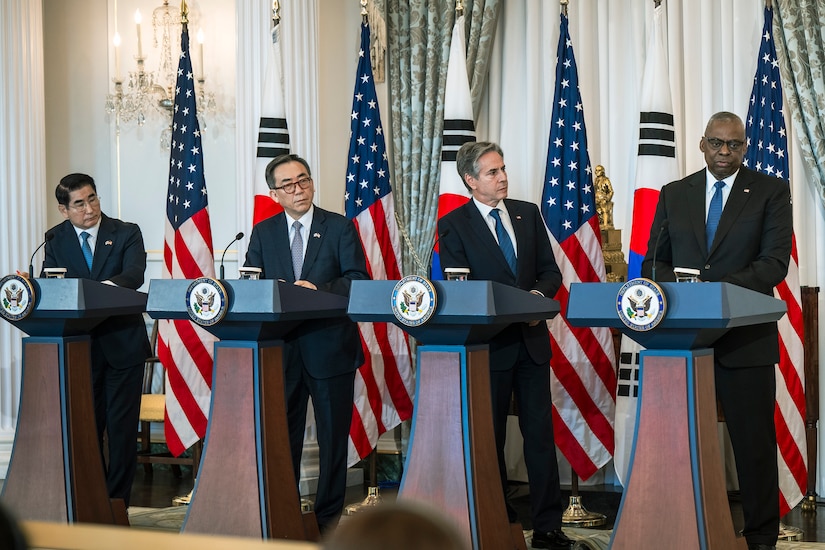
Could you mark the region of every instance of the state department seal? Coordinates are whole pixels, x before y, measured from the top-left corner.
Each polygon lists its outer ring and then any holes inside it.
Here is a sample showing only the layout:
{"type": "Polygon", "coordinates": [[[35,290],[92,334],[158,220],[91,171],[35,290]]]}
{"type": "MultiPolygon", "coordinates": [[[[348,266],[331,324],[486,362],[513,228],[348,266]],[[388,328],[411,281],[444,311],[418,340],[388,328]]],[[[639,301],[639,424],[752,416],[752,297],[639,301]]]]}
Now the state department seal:
{"type": "Polygon", "coordinates": [[[637,278],[626,282],[620,289],[617,296],[617,309],[620,320],[629,328],[635,331],[648,331],[656,327],[664,318],[666,311],[666,300],[662,288],[652,280],[644,278],[637,278]]]}
{"type": "Polygon", "coordinates": [[[392,312],[401,324],[412,327],[424,324],[432,317],[436,309],[436,294],[432,282],[425,278],[415,275],[411,275],[400,279],[393,289],[391,300],[392,312]]]}
{"type": "Polygon", "coordinates": [[[202,326],[211,326],[222,320],[228,309],[227,295],[224,287],[218,280],[207,277],[201,277],[193,281],[189,286],[186,293],[186,302],[187,312],[192,321],[202,326]]]}
{"type": "Polygon", "coordinates": [[[11,274],[0,279],[0,311],[0,315],[9,321],[18,321],[28,316],[34,308],[35,301],[35,291],[30,281],[26,278],[16,274],[11,274]]]}

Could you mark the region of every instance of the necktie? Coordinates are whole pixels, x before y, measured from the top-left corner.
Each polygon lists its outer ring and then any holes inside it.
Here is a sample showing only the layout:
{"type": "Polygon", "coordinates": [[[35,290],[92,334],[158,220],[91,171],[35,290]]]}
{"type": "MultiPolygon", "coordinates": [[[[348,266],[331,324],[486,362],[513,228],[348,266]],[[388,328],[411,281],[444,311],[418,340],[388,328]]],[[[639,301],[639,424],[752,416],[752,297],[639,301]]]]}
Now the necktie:
{"type": "Polygon", "coordinates": [[[93,254],[90,246],[88,240],[91,236],[88,232],[84,231],[80,234],[83,240],[81,247],[86,264],[90,271],[92,266],[93,258],[93,254]]]}
{"type": "Polygon", "coordinates": [[[489,213],[495,221],[495,228],[498,241],[503,254],[514,276],[517,272],[517,260],[515,251],[512,240],[502,224],[500,217],[500,212],[498,209],[494,209],[489,213]]]}
{"type": "Polygon", "coordinates": [[[304,251],[303,248],[303,240],[301,234],[301,230],[302,226],[300,222],[297,221],[293,223],[294,235],[291,245],[291,252],[294,276],[295,280],[299,280],[302,269],[304,251]]]}
{"type": "Polygon", "coordinates": [[[710,251],[723,209],[722,193],[725,183],[721,181],[717,181],[715,185],[715,192],[711,199],[709,207],[706,225],[706,232],[707,250],[710,251]]]}

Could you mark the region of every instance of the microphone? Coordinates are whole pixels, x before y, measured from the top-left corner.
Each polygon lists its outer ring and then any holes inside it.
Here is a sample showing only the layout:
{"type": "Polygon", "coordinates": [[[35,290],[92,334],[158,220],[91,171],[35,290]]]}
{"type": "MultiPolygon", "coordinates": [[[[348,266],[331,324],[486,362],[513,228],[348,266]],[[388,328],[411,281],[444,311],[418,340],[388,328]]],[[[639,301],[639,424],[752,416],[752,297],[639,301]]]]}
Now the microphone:
{"type": "Polygon", "coordinates": [[[54,237],[54,233],[50,232],[45,235],[44,241],[35,249],[30,258],[29,269],[29,278],[37,278],[34,273],[33,262],[34,257],[39,250],[44,247],[47,242],[51,241],[54,237]]]}
{"type": "Polygon", "coordinates": [[[657,266],[656,261],[658,250],[660,240],[663,233],[667,228],[669,224],[669,219],[664,219],[661,225],[657,236],[654,250],[653,255],[653,263],[651,273],[653,282],[656,282],[656,272],[657,266]]]}
{"type": "Polygon", "coordinates": [[[219,279],[224,279],[225,274],[224,269],[224,259],[226,252],[231,245],[235,242],[243,238],[245,233],[239,231],[234,238],[225,248],[221,257],[220,265],[219,270],[219,279]]]}
{"type": "MultiPolygon", "coordinates": [[[[449,227],[442,232],[437,232],[432,248],[432,251],[428,268],[428,273],[429,277],[433,277],[432,271],[433,265],[433,258],[435,253],[435,249],[438,244],[442,238],[450,233],[449,227]]],[[[443,274],[443,267],[442,272],[443,274]]]]}

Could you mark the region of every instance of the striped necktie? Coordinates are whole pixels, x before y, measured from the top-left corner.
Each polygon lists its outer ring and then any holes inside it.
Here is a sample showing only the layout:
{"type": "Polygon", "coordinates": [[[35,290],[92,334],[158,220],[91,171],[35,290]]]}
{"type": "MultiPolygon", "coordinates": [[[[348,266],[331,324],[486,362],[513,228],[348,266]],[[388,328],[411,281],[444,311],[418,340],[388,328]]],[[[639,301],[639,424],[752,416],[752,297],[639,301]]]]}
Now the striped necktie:
{"type": "Polygon", "coordinates": [[[495,229],[499,245],[506,260],[514,276],[517,272],[517,259],[513,243],[509,235],[503,225],[500,217],[500,213],[499,209],[492,209],[490,215],[495,221],[495,229]]]}
{"type": "Polygon", "coordinates": [[[723,190],[726,184],[722,181],[717,181],[715,185],[715,192],[711,199],[709,207],[706,225],[706,234],[707,250],[709,252],[715,236],[723,208],[723,190]]]}

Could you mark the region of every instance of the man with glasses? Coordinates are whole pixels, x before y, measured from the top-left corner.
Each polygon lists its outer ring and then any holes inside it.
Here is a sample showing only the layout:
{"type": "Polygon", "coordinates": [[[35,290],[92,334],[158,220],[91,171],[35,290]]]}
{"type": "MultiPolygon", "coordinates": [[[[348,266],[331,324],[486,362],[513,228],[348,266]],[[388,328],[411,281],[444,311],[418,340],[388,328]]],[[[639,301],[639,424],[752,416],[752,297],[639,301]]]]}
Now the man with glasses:
{"type": "MultiPolygon", "coordinates": [[[[792,244],[792,210],[789,182],[753,171],[741,165],[747,146],[743,121],[731,112],[720,112],[711,116],[699,145],[708,167],[662,188],[642,269],[643,276],[650,277],[654,267],[660,281],[674,281],[673,266],[699,269],[701,280],[727,282],[770,295],[787,274],[792,244]]],[[[778,332],[776,322],[730,329],[714,345],[716,393],[726,420],[735,456],[745,523],[743,532],[750,550],[775,549],[779,527],[779,501],[776,438],[774,420],[775,392],[775,365],[779,360],[778,332]]]]}
{"type": "MultiPolygon", "coordinates": [[[[91,370],[96,427],[102,455],[108,454],[106,478],[109,497],[122,499],[128,508],[136,467],[137,456],[136,433],[138,423],[145,359],[152,355],[142,314],[112,316],[91,331],[91,370]],[[107,432],[108,452],[103,451],[103,431],[107,432]]],[[[135,290],[143,284],[146,265],[146,255],[141,231],[137,225],[103,215],[93,178],[87,174],[73,173],[61,179],[55,190],[58,208],[65,221],[46,232],[54,236],[46,242],[43,268],[66,268],[65,277],[90,279],[135,290]]]]}
{"type": "MultiPolygon", "coordinates": [[[[348,439],[352,413],[355,372],[364,360],[357,324],[345,317],[305,321],[287,336],[284,348],[284,370],[289,436],[296,484],[300,478],[300,465],[309,396],[313,401],[319,448],[319,477],[315,503],[316,518],[322,534],[336,525],[345,500],[348,439]]],[[[364,252],[354,224],[344,216],[313,206],[314,186],[308,162],[296,155],[282,155],[272,160],[264,171],[271,198],[283,207],[284,212],[260,222],[253,228],[244,266],[262,268],[262,278],[276,279],[307,288],[348,296],[352,280],[369,279],[364,252]]]]}

